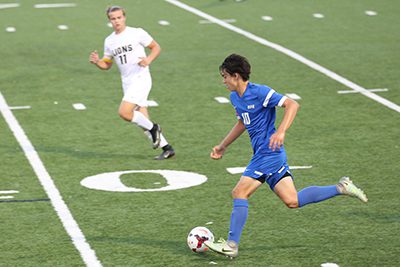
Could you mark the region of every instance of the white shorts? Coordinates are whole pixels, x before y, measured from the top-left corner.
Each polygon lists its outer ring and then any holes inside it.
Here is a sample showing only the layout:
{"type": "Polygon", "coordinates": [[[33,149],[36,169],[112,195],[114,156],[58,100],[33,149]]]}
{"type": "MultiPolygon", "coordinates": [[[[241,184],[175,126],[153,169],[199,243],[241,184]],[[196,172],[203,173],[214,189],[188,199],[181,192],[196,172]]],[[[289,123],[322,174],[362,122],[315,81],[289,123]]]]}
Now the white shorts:
{"type": "Polygon", "coordinates": [[[147,72],[131,77],[128,82],[123,82],[123,89],[124,93],[123,100],[124,101],[135,104],[142,107],[147,107],[148,96],[150,92],[152,85],[152,81],[151,76],[149,72],[147,72]]]}

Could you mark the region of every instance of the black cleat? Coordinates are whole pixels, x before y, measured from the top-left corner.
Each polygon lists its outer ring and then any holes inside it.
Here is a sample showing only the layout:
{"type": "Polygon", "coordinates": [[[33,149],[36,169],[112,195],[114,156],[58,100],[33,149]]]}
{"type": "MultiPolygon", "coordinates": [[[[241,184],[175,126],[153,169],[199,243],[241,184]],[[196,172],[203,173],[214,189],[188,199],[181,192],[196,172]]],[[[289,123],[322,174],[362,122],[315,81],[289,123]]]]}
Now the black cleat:
{"type": "Polygon", "coordinates": [[[160,136],[161,132],[161,128],[160,125],[156,124],[154,124],[152,129],[150,130],[149,131],[151,135],[153,144],[153,149],[155,149],[159,147],[160,141],[161,140],[160,136]]]}
{"type": "Polygon", "coordinates": [[[171,145],[167,145],[162,148],[163,150],[163,151],[160,155],[155,157],[154,159],[157,160],[162,160],[170,158],[174,156],[175,154],[174,150],[171,145]]]}

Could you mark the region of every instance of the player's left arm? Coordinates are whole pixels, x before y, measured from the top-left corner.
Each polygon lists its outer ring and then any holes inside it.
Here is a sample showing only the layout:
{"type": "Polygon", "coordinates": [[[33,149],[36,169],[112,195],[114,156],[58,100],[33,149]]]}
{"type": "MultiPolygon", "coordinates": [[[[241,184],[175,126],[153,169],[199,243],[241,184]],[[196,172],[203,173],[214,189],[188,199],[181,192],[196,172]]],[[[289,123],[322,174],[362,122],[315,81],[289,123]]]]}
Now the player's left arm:
{"type": "Polygon", "coordinates": [[[161,51],[161,48],[159,44],[154,40],[146,47],[149,48],[151,52],[150,53],[147,57],[142,57],[140,62],[138,62],[139,65],[143,67],[149,66],[159,55],[161,51]]]}
{"type": "Polygon", "coordinates": [[[295,117],[300,106],[297,102],[289,98],[286,98],[286,99],[282,105],[285,109],[283,118],[276,132],[271,136],[269,144],[269,148],[273,150],[274,151],[282,146],[284,142],[285,136],[286,131],[289,129],[292,124],[295,117]]]}

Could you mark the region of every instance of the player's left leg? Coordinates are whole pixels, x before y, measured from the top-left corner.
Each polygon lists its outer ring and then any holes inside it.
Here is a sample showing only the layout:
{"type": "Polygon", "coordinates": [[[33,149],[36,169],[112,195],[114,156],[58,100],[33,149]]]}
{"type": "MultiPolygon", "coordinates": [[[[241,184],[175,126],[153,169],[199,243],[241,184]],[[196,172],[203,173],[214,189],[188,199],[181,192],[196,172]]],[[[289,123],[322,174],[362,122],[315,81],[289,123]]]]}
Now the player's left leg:
{"type": "Polygon", "coordinates": [[[338,195],[349,195],[355,197],[357,197],[364,202],[367,202],[367,199],[364,193],[358,188],[347,178],[342,178],[338,185],[322,186],[312,186],[305,188],[298,192],[296,190],[291,176],[286,176],[279,181],[274,187],[274,191],[289,208],[295,208],[302,207],[308,204],[317,203],[329,199],[338,195]]]}

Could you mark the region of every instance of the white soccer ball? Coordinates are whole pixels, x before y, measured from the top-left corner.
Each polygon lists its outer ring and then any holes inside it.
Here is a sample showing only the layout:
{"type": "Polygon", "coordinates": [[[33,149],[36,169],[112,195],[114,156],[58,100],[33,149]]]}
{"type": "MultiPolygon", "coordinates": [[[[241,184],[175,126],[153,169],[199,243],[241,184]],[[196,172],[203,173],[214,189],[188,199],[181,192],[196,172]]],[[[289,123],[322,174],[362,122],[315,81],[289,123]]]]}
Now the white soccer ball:
{"type": "Polygon", "coordinates": [[[187,243],[190,249],[194,252],[199,253],[208,251],[208,247],[204,244],[204,241],[209,241],[213,242],[214,240],[214,236],[210,230],[208,228],[204,227],[196,227],[192,229],[188,235],[187,239],[187,243]]]}

